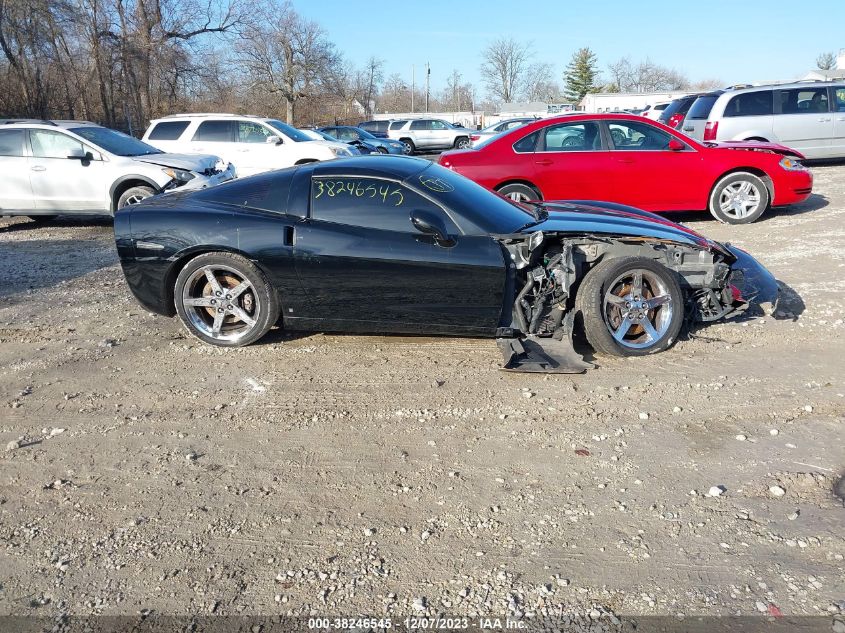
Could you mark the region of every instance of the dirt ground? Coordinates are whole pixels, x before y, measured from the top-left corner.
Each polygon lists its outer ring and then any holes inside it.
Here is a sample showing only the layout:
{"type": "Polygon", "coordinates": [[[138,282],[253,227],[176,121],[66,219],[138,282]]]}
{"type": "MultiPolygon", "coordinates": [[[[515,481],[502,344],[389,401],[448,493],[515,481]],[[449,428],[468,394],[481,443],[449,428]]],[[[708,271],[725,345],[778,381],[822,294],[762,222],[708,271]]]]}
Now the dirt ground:
{"type": "Polygon", "coordinates": [[[829,627],[845,614],[843,483],[845,398],[845,165],[815,166],[816,193],[809,201],[748,226],[722,226],[701,213],[680,218],[701,233],[749,249],[783,281],[786,299],[780,319],[755,317],[699,329],[662,355],[632,360],[597,358],[599,368],[577,376],[510,374],[498,370],[500,355],[491,340],[273,333],[264,342],[241,350],[219,351],[188,337],[177,321],[149,314],[130,297],[117,261],[110,220],[60,219],[42,227],[22,217],[0,222],[0,614],[308,614],[402,616],[413,613],[529,617],[551,612],[635,615],[824,615],[829,627]]]}

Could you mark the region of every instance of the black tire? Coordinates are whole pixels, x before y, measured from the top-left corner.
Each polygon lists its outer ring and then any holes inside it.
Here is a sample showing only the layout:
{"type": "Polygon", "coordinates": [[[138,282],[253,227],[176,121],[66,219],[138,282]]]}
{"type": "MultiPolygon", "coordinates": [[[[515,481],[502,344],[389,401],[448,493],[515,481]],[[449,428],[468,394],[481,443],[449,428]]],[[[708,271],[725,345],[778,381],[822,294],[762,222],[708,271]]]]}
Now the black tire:
{"type": "Polygon", "coordinates": [[[407,155],[413,155],[416,151],[416,147],[414,143],[411,139],[407,138],[403,138],[399,140],[405,145],[404,152],[407,155]]]}
{"type": "Polygon", "coordinates": [[[708,203],[708,209],[713,217],[723,223],[732,224],[746,224],[754,222],[767,210],[770,200],[769,191],[762,179],[757,175],[747,172],[735,172],[720,179],[713,188],[708,203]]]}
{"type": "Polygon", "coordinates": [[[383,146],[379,146],[376,148],[379,154],[388,154],[388,150],[384,147],[383,146]]]}
{"type": "Polygon", "coordinates": [[[232,253],[217,252],[200,255],[188,262],[178,275],[174,288],[174,302],[178,315],[188,331],[199,340],[212,345],[226,347],[238,347],[248,345],[258,340],[266,334],[279,318],[280,308],[277,294],[257,267],[246,258],[232,253]],[[216,290],[208,276],[209,269],[220,288],[216,290]],[[248,284],[237,293],[242,281],[248,284]],[[192,300],[196,301],[195,305],[186,304],[192,300]],[[234,290],[231,297],[226,291],[234,290]]]}
{"type": "Polygon", "coordinates": [[[520,183],[510,183],[498,188],[497,191],[500,195],[511,198],[513,200],[519,202],[529,200],[543,200],[541,192],[532,186],[520,183]]]}
{"type": "Polygon", "coordinates": [[[680,332],[684,319],[684,299],[676,273],[653,260],[640,257],[624,257],[602,261],[584,277],[576,298],[576,308],[580,313],[586,338],[597,353],[615,356],[642,356],[663,351],[672,345],[680,332]],[[640,273],[641,294],[635,296],[637,271],[640,273]],[[631,283],[626,285],[626,280],[630,277],[631,283]],[[610,295],[615,300],[607,300],[610,295]]]}
{"type": "Polygon", "coordinates": [[[135,204],[146,198],[153,196],[156,192],[152,187],[146,186],[136,186],[128,189],[121,194],[118,199],[115,208],[118,210],[130,205],[135,204]]]}
{"type": "Polygon", "coordinates": [[[455,140],[453,145],[454,149],[468,149],[471,145],[469,137],[459,137],[455,139],[455,140]]]}
{"type": "Polygon", "coordinates": [[[28,216],[33,222],[38,223],[45,223],[50,222],[56,219],[59,215],[35,215],[31,216],[28,216]]]}

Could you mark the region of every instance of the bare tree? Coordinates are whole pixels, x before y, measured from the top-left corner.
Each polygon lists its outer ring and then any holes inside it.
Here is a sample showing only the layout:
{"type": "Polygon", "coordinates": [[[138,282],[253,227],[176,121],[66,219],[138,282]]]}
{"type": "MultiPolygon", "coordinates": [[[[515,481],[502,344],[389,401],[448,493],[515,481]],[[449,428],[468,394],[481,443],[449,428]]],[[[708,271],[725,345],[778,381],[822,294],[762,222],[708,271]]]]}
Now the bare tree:
{"type": "Polygon", "coordinates": [[[363,104],[367,118],[373,115],[375,99],[379,85],[383,79],[383,71],[384,61],[370,56],[365,70],[366,80],[366,90],[363,104]]]}
{"type": "Polygon", "coordinates": [[[488,45],[482,54],[483,62],[480,70],[481,76],[491,96],[506,103],[514,101],[522,91],[524,84],[524,75],[533,55],[531,45],[527,43],[521,43],[512,38],[498,38],[488,45]]]}
{"type": "Polygon", "coordinates": [[[545,63],[536,63],[529,66],[525,73],[524,92],[527,101],[547,102],[545,103],[554,102],[560,99],[562,92],[559,84],[553,79],[554,73],[551,64],[545,63]]]}
{"type": "Polygon", "coordinates": [[[313,95],[332,67],[340,64],[340,57],[320,26],[316,23],[305,19],[297,13],[288,1],[277,7],[271,2],[261,11],[256,11],[250,24],[245,28],[237,48],[241,61],[244,65],[252,88],[261,90],[275,96],[284,107],[286,121],[293,124],[296,104],[299,100],[313,95]]]}
{"type": "Polygon", "coordinates": [[[628,92],[650,92],[685,89],[689,84],[687,77],[678,71],[654,63],[647,59],[636,64],[632,63],[629,58],[623,58],[607,66],[611,81],[609,85],[611,91],[628,92]]]}
{"type": "Polygon", "coordinates": [[[826,52],[819,55],[816,59],[816,64],[819,69],[824,70],[830,70],[834,68],[836,64],[836,58],[834,54],[830,52],[826,52]]]}

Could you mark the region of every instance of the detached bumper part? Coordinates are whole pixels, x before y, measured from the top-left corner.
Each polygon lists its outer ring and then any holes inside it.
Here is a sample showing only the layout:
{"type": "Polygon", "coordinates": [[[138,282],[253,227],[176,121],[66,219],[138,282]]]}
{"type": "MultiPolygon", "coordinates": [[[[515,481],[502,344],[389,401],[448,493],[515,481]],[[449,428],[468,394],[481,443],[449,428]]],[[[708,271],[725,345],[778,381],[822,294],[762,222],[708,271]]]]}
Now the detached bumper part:
{"type": "MultiPolygon", "coordinates": [[[[738,260],[731,265],[729,282],[739,293],[738,302],[746,307],[750,304],[760,306],[766,315],[775,313],[781,289],[773,275],[750,255],[744,251],[733,246],[728,246],[729,250],[738,260]]],[[[742,311],[742,305],[737,311],[742,311]]]]}
{"type": "Polygon", "coordinates": [[[560,339],[548,337],[542,338],[531,336],[520,338],[497,338],[497,344],[504,357],[504,363],[502,369],[506,371],[530,373],[583,373],[588,369],[594,368],[593,364],[583,360],[582,356],[575,351],[572,341],[572,325],[574,313],[570,313],[564,320],[562,329],[565,335],[560,339]]]}

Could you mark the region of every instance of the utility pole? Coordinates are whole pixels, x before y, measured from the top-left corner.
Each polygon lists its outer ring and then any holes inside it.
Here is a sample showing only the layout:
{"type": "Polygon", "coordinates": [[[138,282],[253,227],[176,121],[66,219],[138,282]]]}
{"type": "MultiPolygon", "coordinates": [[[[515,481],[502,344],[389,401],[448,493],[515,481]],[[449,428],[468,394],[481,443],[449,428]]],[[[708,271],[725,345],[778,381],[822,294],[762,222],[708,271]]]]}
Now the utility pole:
{"type": "Polygon", "coordinates": [[[411,113],[415,112],[414,111],[414,107],[415,85],[415,67],[416,66],[412,65],[412,76],[411,99],[411,113]]]}
{"type": "Polygon", "coordinates": [[[426,62],[426,71],[425,94],[425,112],[428,113],[429,111],[429,96],[430,74],[430,66],[428,62],[426,62]]]}

